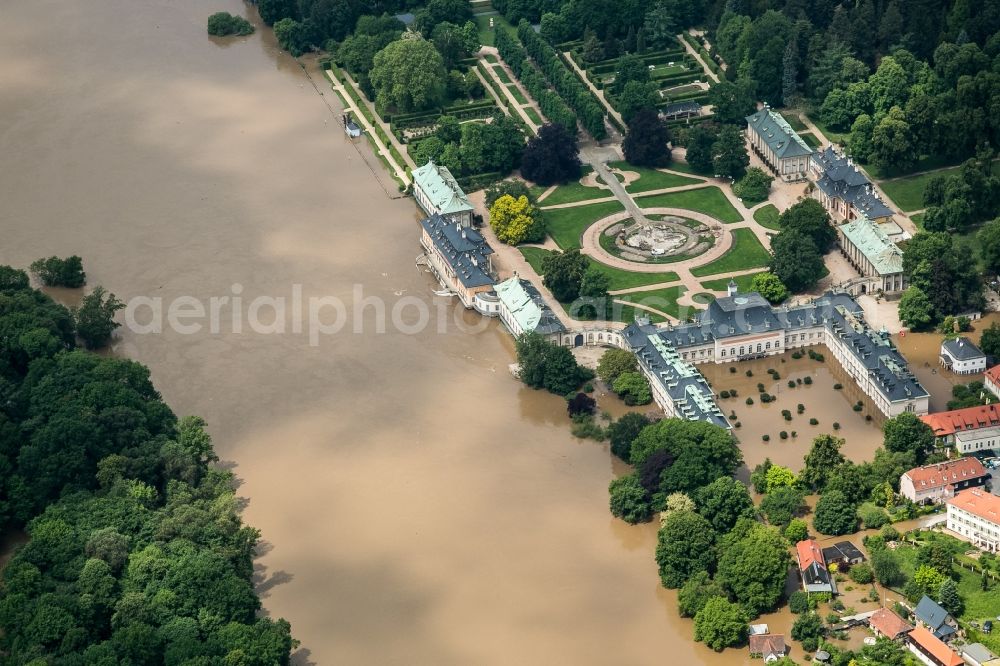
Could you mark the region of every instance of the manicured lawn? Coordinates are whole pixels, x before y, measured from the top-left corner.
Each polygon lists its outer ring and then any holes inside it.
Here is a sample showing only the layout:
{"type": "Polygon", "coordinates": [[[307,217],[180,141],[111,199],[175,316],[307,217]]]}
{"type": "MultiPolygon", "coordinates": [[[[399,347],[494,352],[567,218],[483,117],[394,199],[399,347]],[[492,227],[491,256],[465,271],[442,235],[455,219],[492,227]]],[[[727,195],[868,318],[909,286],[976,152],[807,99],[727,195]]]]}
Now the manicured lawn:
{"type": "Polygon", "coordinates": [[[814,149],[818,149],[821,144],[820,140],[811,132],[800,133],[800,136],[807,145],[814,149]]]}
{"type": "Polygon", "coordinates": [[[524,110],[527,116],[537,125],[542,125],[542,120],[540,116],[536,110],[532,107],[526,107],[524,110]]]}
{"type": "Polygon", "coordinates": [[[760,242],[750,229],[737,229],[732,232],[734,236],[734,242],[730,250],[718,259],[706,265],[692,269],[692,274],[699,277],[766,266],[770,258],[770,254],[760,242]]]}
{"type": "Polygon", "coordinates": [[[911,219],[920,231],[924,231],[923,223],[924,213],[919,213],[910,216],[911,219]]]}
{"type": "Polygon", "coordinates": [[[807,129],[806,125],[801,120],[797,111],[787,110],[781,110],[779,112],[793,130],[800,132],[807,129]]]}
{"type": "Polygon", "coordinates": [[[773,204],[769,204],[754,211],[754,218],[756,222],[765,227],[779,232],[780,228],[778,221],[779,211],[773,204]]]}
{"type": "MultiPolygon", "coordinates": [[[[582,185],[578,180],[568,184],[559,186],[546,198],[539,202],[539,206],[548,206],[604,198],[613,196],[609,190],[582,185]]],[[[583,167],[583,176],[587,176],[592,171],[592,167],[583,167]]],[[[557,211],[553,210],[546,213],[546,219],[550,219],[557,211]]],[[[533,189],[537,198],[545,190],[540,188],[536,190],[533,189]]]]}
{"type": "Polygon", "coordinates": [[[709,174],[702,174],[693,169],[688,163],[676,160],[672,160],[668,166],[664,168],[674,171],[696,175],[702,175],[706,176],[709,174]]]}
{"type": "MultiPolygon", "coordinates": [[[[879,184],[886,194],[903,212],[907,212],[924,208],[923,193],[928,182],[935,177],[941,176],[945,177],[959,173],[960,167],[954,167],[937,171],[881,181],[879,184]]],[[[994,163],[993,174],[1000,172],[1000,163],[994,163]]]]}
{"type": "MultiPolygon", "coordinates": [[[[512,26],[498,12],[488,12],[484,13],[478,13],[473,16],[478,29],[480,43],[485,46],[495,46],[494,33],[495,29],[504,29],[514,36],[516,36],[516,29],[512,26]],[[489,25],[491,17],[493,19],[495,28],[491,29],[489,25]]],[[[497,62],[496,57],[491,54],[487,54],[486,59],[491,62],[497,62]]]]}
{"type": "Polygon", "coordinates": [[[677,318],[685,318],[691,314],[692,308],[686,307],[682,317],[681,308],[677,302],[678,298],[685,293],[686,289],[683,285],[669,287],[646,291],[628,293],[615,296],[616,299],[648,306],[677,318]]]}
{"type": "Polygon", "coordinates": [[[507,84],[513,83],[503,66],[497,65],[493,66],[494,71],[499,78],[502,83],[507,84]]]}
{"type": "MultiPolygon", "coordinates": [[[[546,222],[549,234],[561,248],[565,250],[580,247],[580,240],[584,230],[598,220],[612,214],[623,210],[621,203],[617,201],[610,201],[596,204],[560,209],[552,209],[545,211],[546,222]]],[[[558,189],[550,197],[558,195],[558,189]]],[[[596,188],[584,188],[597,190],[596,188]]]]}
{"type": "MultiPolygon", "coordinates": [[[[627,271],[608,266],[589,258],[588,259],[593,266],[609,277],[609,290],[613,291],[634,288],[654,284],[673,282],[679,279],[677,274],[672,272],[654,273],[639,273],[627,271]]],[[[550,254],[551,250],[535,247],[523,247],[518,249],[539,276],[543,274],[541,266],[542,259],[550,254]]]]}
{"type": "Polygon", "coordinates": [[[829,143],[837,143],[846,142],[849,136],[849,132],[837,132],[828,128],[822,121],[817,114],[809,116],[810,118],[816,126],[822,133],[829,143]]]}
{"type": "Polygon", "coordinates": [[[511,93],[519,104],[523,105],[528,103],[528,101],[524,95],[517,86],[512,83],[507,86],[511,93]]]}
{"type": "Polygon", "coordinates": [[[642,208],[669,207],[689,209],[709,215],[725,223],[733,223],[742,221],[742,217],[717,186],[710,186],[691,190],[642,197],[636,199],[636,203],[642,208]]]}
{"type": "Polygon", "coordinates": [[[726,278],[704,281],[700,283],[703,288],[715,291],[725,291],[727,290],[730,279],[734,280],[737,284],[739,291],[750,291],[753,278],[760,273],[758,273],[743,275],[730,278],[726,278]]]}
{"type": "Polygon", "coordinates": [[[697,293],[692,296],[692,300],[697,303],[708,304],[712,302],[715,298],[714,294],[706,293],[697,293]]]}
{"type": "Polygon", "coordinates": [[[624,171],[633,171],[640,175],[639,179],[626,187],[626,191],[633,193],[697,184],[699,180],[665,172],[660,170],[633,166],[624,161],[610,162],[608,166],[624,171]]]}
{"type": "Polygon", "coordinates": [[[634,322],[637,316],[647,318],[650,322],[655,324],[665,322],[668,320],[663,316],[628,305],[617,303],[612,303],[612,320],[627,323],[634,322]]]}

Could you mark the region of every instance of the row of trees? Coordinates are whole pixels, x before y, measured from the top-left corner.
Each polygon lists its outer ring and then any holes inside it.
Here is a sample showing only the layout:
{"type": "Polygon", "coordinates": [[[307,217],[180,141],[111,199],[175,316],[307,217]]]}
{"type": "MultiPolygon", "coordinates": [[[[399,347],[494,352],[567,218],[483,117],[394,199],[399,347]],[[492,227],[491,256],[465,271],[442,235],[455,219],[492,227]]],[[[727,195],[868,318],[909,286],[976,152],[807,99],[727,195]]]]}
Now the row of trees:
{"type": "Polygon", "coordinates": [[[933,177],[924,188],[923,201],[926,209],[923,219],[923,227],[929,231],[939,231],[962,232],[977,224],[993,218],[1000,214],[1000,175],[995,174],[993,168],[994,151],[984,147],[975,158],[967,160],[955,174],[933,177]]]}
{"type": "Polygon", "coordinates": [[[509,116],[497,111],[488,122],[475,122],[461,123],[453,116],[439,116],[434,134],[411,144],[410,153],[417,164],[423,164],[431,160],[448,167],[451,172],[457,176],[496,172],[505,175],[520,165],[525,147],[523,133],[519,125],[509,116]]]}
{"type": "Polygon", "coordinates": [[[687,137],[686,161],[695,171],[705,174],[712,174],[733,179],[740,179],[745,175],[749,162],[745,139],[740,128],[734,125],[718,125],[714,123],[702,123],[691,129],[687,137]]]}
{"type": "Polygon", "coordinates": [[[551,123],[560,125],[575,132],[577,121],[576,115],[556,92],[550,89],[544,76],[533,63],[528,60],[527,53],[520,43],[505,30],[501,29],[495,32],[495,43],[501,58],[506,62],[534,100],[537,101],[542,112],[551,123]]]}
{"type": "Polygon", "coordinates": [[[518,26],[518,35],[526,51],[537,64],[551,85],[575,112],[584,128],[597,140],[606,139],[607,133],[604,121],[604,109],[591,92],[568,68],[556,52],[531,26],[528,22],[522,20],[518,26]]]}
{"type": "Polygon", "coordinates": [[[0,650],[15,663],[195,663],[287,664],[293,644],[287,621],[257,618],[260,603],[253,590],[252,562],[259,532],[241,524],[231,473],[210,467],[217,458],[201,418],[177,419],[150,383],[148,369],[137,363],[74,350],[74,323],[69,311],[29,286],[26,273],[0,266],[0,383],[5,397],[0,412],[0,531],[24,527],[30,538],[5,567],[0,592],[0,650]]]}

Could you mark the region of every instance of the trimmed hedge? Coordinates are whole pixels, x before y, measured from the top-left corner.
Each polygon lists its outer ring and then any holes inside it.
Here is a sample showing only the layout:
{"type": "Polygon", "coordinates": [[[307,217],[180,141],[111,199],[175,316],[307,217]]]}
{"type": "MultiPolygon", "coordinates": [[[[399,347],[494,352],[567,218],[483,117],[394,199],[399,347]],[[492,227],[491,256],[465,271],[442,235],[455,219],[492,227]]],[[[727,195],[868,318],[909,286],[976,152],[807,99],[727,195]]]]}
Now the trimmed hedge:
{"type": "Polygon", "coordinates": [[[576,116],[557,94],[550,90],[544,77],[533,64],[528,61],[524,48],[503,29],[495,32],[495,43],[501,57],[511,68],[532,97],[537,101],[540,109],[549,121],[563,125],[571,131],[575,131],[577,124],[576,116]]]}
{"type": "Polygon", "coordinates": [[[536,33],[527,21],[523,20],[518,24],[518,35],[528,54],[532,57],[553,87],[566,102],[574,110],[585,129],[597,140],[606,139],[607,133],[604,121],[604,111],[602,106],[590,91],[577,77],[563,61],[558,53],[540,35],[536,33]]]}

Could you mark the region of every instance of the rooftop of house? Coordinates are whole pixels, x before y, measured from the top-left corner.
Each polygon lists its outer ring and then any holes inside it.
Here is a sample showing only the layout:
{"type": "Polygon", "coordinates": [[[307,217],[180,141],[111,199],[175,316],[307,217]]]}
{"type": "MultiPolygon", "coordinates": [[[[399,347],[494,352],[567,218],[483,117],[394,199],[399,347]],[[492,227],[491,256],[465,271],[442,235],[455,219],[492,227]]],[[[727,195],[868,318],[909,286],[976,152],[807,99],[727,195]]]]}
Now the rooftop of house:
{"type": "Polygon", "coordinates": [[[728,339],[780,330],[793,331],[823,326],[829,335],[837,336],[868,371],[869,378],[890,403],[928,396],[927,392],[909,370],[905,360],[885,333],[876,332],[867,325],[862,308],[848,294],[828,292],[808,303],[791,307],[772,307],[759,294],[751,292],[717,299],[692,323],[662,327],[658,333],[666,342],[679,349],[708,344],[717,339],[728,339]]]}
{"type": "Polygon", "coordinates": [[[903,269],[903,252],[885,233],[880,226],[867,218],[863,216],[839,226],[839,230],[868,260],[873,266],[879,275],[888,275],[901,273],[903,269]]]}
{"type": "Polygon", "coordinates": [[[980,643],[972,643],[961,648],[962,654],[964,657],[966,655],[979,664],[983,664],[993,659],[996,659],[996,655],[984,645],[980,643]]]}
{"type": "Polygon", "coordinates": [[[438,211],[443,214],[451,214],[474,210],[464,192],[458,184],[447,167],[430,162],[412,171],[414,187],[419,188],[438,211]]]}
{"type": "Polygon", "coordinates": [[[917,492],[938,489],[959,482],[986,476],[988,473],[980,461],[974,457],[970,456],[910,469],[902,475],[909,478],[917,492]]]}
{"type": "Polygon", "coordinates": [[[984,376],[984,380],[987,380],[991,382],[996,386],[1000,386],[1000,364],[992,367],[985,371],[984,376]]]}
{"type": "Polygon", "coordinates": [[[989,427],[1000,426],[1000,406],[995,403],[987,405],[970,407],[920,416],[922,421],[931,427],[937,437],[949,436],[961,431],[976,430],[989,427]]]}
{"type": "Polygon", "coordinates": [[[812,155],[813,151],[791,127],[779,113],[766,106],[752,115],[746,117],[748,127],[762,138],[777,158],[788,158],[812,155]]]}
{"type": "Polygon", "coordinates": [[[822,175],[816,182],[817,187],[829,196],[845,200],[870,219],[877,219],[891,216],[893,212],[880,198],[868,178],[856,168],[850,159],[841,155],[831,146],[813,155],[813,162],[822,170],[822,175]]]}
{"type": "Polygon", "coordinates": [[[914,610],[914,616],[922,623],[927,626],[932,630],[935,637],[943,639],[953,634],[957,631],[953,624],[954,622],[946,610],[928,596],[924,595],[920,600],[914,610]]]}
{"type": "Polygon", "coordinates": [[[909,633],[914,627],[908,623],[894,611],[888,608],[879,608],[869,619],[869,625],[872,629],[885,636],[891,638],[895,638],[901,634],[909,633]]]}
{"type": "Polygon", "coordinates": [[[750,654],[770,655],[785,655],[786,647],[784,636],[780,634],[756,634],[749,637],[749,650],[750,654]]]}
{"type": "Polygon", "coordinates": [[[957,338],[945,339],[941,344],[941,349],[942,353],[946,353],[957,361],[969,361],[985,357],[985,354],[967,337],[962,336],[957,338]]]}
{"type": "Polygon", "coordinates": [[[544,335],[561,332],[566,329],[548,305],[538,290],[529,282],[514,276],[496,285],[495,290],[497,296],[511,314],[522,330],[536,332],[544,335]]]}
{"type": "Polygon", "coordinates": [[[920,649],[933,657],[936,662],[945,666],[964,666],[964,662],[962,658],[937,637],[923,627],[918,627],[911,631],[908,635],[909,640],[920,649]]]}
{"type": "Polygon", "coordinates": [[[858,560],[864,561],[865,556],[858,548],[848,541],[842,541],[822,549],[824,559],[827,563],[839,560],[853,561],[858,560]]]}
{"type": "Polygon", "coordinates": [[[655,327],[646,323],[633,322],[623,330],[622,334],[642,366],[657,380],[661,389],[669,395],[680,415],[689,420],[702,420],[729,429],[730,425],[715,401],[713,391],[703,376],[691,365],[682,359],[674,347],[664,341],[655,327]]]}
{"type": "Polygon", "coordinates": [[[796,544],[796,551],[799,568],[803,581],[807,585],[827,585],[831,583],[831,577],[821,549],[815,540],[807,539],[796,544]]]}
{"type": "Polygon", "coordinates": [[[489,272],[489,255],[493,254],[493,250],[479,232],[474,229],[456,224],[439,215],[434,215],[421,221],[421,225],[430,238],[436,248],[455,272],[462,285],[467,288],[471,288],[493,284],[493,279],[489,272]]]}
{"type": "Polygon", "coordinates": [[[979,488],[972,488],[958,493],[947,501],[948,505],[968,512],[994,524],[1000,524],[1000,498],[979,488]]]}

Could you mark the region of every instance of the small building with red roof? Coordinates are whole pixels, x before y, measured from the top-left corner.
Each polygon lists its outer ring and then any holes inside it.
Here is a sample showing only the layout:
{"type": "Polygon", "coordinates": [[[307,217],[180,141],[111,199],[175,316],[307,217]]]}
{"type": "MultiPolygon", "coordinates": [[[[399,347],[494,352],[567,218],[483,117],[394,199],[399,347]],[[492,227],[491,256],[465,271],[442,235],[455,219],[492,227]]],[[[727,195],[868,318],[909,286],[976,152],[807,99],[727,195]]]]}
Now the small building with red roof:
{"type": "Polygon", "coordinates": [[[784,636],[780,634],[756,634],[749,637],[749,653],[752,658],[762,658],[765,663],[771,663],[777,661],[786,655],[786,646],[784,636]]]}
{"type": "Polygon", "coordinates": [[[886,638],[890,640],[897,640],[912,631],[914,627],[908,623],[894,611],[888,608],[879,608],[869,619],[869,626],[875,634],[877,636],[886,638]]]}
{"type": "Polygon", "coordinates": [[[1000,365],[997,365],[985,371],[983,383],[985,388],[991,392],[995,396],[1000,396],[1000,365]]]}
{"type": "Polygon", "coordinates": [[[975,488],[959,493],[947,501],[947,529],[958,535],[983,550],[994,553],[1000,552],[1000,498],[981,488],[975,488]]]}
{"type": "Polygon", "coordinates": [[[827,567],[823,553],[817,542],[811,538],[796,543],[796,555],[803,588],[807,593],[836,593],[836,588],[834,580],[827,567]]]}
{"type": "Polygon", "coordinates": [[[907,634],[907,647],[920,661],[928,666],[965,666],[963,659],[946,644],[936,637],[924,627],[917,627],[907,634]]]}
{"type": "Polygon", "coordinates": [[[976,457],[963,457],[956,459],[915,468],[904,473],[900,480],[900,494],[911,501],[920,504],[943,502],[961,490],[984,485],[990,478],[989,473],[976,457]]]}

